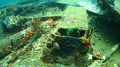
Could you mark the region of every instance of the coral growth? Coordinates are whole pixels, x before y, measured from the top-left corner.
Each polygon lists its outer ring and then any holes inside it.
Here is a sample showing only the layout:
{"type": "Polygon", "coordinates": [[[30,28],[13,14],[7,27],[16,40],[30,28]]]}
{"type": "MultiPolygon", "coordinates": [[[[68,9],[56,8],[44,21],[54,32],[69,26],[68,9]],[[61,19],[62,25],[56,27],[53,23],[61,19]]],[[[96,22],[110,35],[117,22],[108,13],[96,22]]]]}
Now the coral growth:
{"type": "Polygon", "coordinates": [[[6,26],[6,27],[10,29],[13,28],[15,27],[13,26],[17,26],[21,25],[20,21],[23,19],[21,17],[12,15],[13,16],[8,17],[7,16],[3,22],[6,26]]]}
{"type": "MultiPolygon", "coordinates": [[[[57,35],[51,34],[49,38],[47,45],[46,43],[47,50],[45,47],[43,50],[43,54],[41,59],[44,61],[42,62],[53,63],[51,62],[63,64],[67,65],[74,64],[77,66],[81,65],[82,66],[86,66],[87,63],[89,65],[88,61],[89,62],[87,53],[89,52],[90,46],[90,40],[84,37],[79,38],[79,37],[66,36],[59,36],[56,34],[57,35]]],[[[66,28],[70,30],[68,31],[70,34],[74,33],[78,31],[79,31],[79,34],[77,35],[82,35],[78,28],[66,28]]],[[[60,28],[58,32],[59,33],[60,33],[61,35],[64,35],[65,34],[67,33],[65,29],[63,30],[63,28],[60,28]],[[64,33],[61,34],[61,32],[62,31],[64,31],[64,33]]],[[[84,31],[83,35],[85,33],[84,31]]]]}

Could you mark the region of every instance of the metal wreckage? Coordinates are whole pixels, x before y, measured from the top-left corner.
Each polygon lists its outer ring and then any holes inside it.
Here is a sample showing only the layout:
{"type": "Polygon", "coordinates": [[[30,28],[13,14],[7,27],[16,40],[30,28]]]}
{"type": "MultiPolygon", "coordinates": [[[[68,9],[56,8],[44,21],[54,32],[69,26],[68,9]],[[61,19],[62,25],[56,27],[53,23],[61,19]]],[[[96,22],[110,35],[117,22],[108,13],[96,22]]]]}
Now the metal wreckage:
{"type": "MultiPolygon", "coordinates": [[[[103,56],[105,57],[101,57],[99,54],[95,54],[94,51],[92,39],[92,34],[94,30],[94,27],[88,25],[88,15],[87,11],[89,11],[98,15],[105,15],[111,17],[113,17],[112,16],[108,14],[113,13],[114,17],[116,17],[118,21],[119,20],[117,17],[120,17],[120,13],[118,8],[116,2],[112,2],[112,0],[109,1],[111,2],[107,2],[107,0],[98,0],[95,2],[97,6],[92,6],[95,7],[94,9],[91,8],[84,4],[87,2],[84,2],[81,1],[77,3],[72,1],[66,2],[61,0],[50,2],[44,1],[46,2],[39,2],[36,0],[33,4],[32,2],[28,0],[29,3],[27,3],[27,0],[25,1],[21,1],[8,6],[8,5],[0,7],[1,19],[1,29],[0,33],[4,34],[4,36],[1,36],[0,45],[0,56],[1,60],[7,58],[5,62],[9,64],[17,62],[16,61],[16,60],[21,59],[21,55],[23,57],[29,53],[31,54],[35,53],[39,61],[43,62],[43,67],[44,65],[55,64],[68,65],[74,64],[74,66],[83,66],[81,67],[87,66],[92,67],[98,65],[93,61],[96,59],[100,60],[99,66],[100,65],[101,65],[108,59],[109,59],[112,54],[118,49],[119,45],[119,43],[114,46],[109,53],[103,56]],[[95,8],[100,8],[98,9],[100,10],[96,11],[95,11],[95,8]],[[7,34],[6,33],[7,31],[11,33],[7,34]],[[75,5],[76,6],[78,7],[76,9],[75,5]],[[105,7],[109,7],[110,8],[105,8],[105,7]],[[71,10],[71,8],[73,9],[75,10],[71,10]],[[73,2],[73,4],[70,3],[73,2]],[[52,6],[50,5],[53,4],[52,6]]],[[[89,3],[87,3],[87,4],[91,4],[89,3]]]]}

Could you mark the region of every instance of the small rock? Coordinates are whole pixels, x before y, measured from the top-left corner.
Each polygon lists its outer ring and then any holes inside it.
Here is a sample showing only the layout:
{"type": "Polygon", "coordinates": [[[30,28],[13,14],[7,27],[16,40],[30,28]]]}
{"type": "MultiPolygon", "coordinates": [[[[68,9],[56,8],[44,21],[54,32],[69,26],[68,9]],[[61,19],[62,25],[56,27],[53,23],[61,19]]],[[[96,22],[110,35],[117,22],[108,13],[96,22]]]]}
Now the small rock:
{"type": "Polygon", "coordinates": [[[32,61],[36,60],[32,58],[31,61],[32,61]]]}
{"type": "Polygon", "coordinates": [[[97,37],[97,35],[94,35],[94,37],[97,37]]]}
{"type": "Polygon", "coordinates": [[[98,32],[98,29],[97,29],[95,30],[94,31],[94,32],[98,32]]]}
{"type": "Polygon", "coordinates": [[[109,43],[109,40],[106,40],[106,43],[109,43]]]}
{"type": "Polygon", "coordinates": [[[112,62],[112,60],[108,60],[111,62],[112,62]]]}
{"type": "Polygon", "coordinates": [[[98,40],[101,40],[101,38],[98,38],[98,40]]]}
{"type": "Polygon", "coordinates": [[[93,45],[95,45],[94,41],[92,44],[93,45]]]}
{"type": "Polygon", "coordinates": [[[101,40],[101,36],[99,34],[98,39],[101,40]]]}
{"type": "Polygon", "coordinates": [[[100,34],[98,37],[99,38],[101,38],[100,34]]]}
{"type": "Polygon", "coordinates": [[[20,62],[20,59],[18,59],[17,62],[20,62]]]}
{"type": "Polygon", "coordinates": [[[36,50],[41,50],[41,47],[37,47],[36,50]]]}

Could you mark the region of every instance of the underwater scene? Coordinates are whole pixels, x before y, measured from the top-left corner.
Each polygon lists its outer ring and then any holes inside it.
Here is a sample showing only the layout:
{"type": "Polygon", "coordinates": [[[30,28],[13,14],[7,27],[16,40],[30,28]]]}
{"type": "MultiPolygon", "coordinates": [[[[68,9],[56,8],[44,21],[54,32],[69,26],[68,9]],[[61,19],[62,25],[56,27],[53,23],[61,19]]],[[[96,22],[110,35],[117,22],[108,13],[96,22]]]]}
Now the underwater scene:
{"type": "Polygon", "coordinates": [[[0,3],[0,67],[120,67],[120,0],[4,0],[6,1],[1,0],[0,3]]]}

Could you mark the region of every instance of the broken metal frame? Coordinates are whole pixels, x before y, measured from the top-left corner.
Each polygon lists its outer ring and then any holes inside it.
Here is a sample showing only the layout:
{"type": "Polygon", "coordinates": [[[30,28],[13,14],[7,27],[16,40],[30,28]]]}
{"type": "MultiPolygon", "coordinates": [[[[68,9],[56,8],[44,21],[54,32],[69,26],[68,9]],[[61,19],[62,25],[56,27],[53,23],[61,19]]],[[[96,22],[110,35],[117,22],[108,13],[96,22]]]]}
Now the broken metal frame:
{"type": "Polygon", "coordinates": [[[110,51],[109,50],[107,54],[103,56],[103,60],[97,61],[95,63],[95,61],[89,66],[87,67],[95,67],[93,66],[98,67],[99,67],[104,63],[117,51],[120,46],[120,42],[119,42],[113,46],[110,51]]]}

